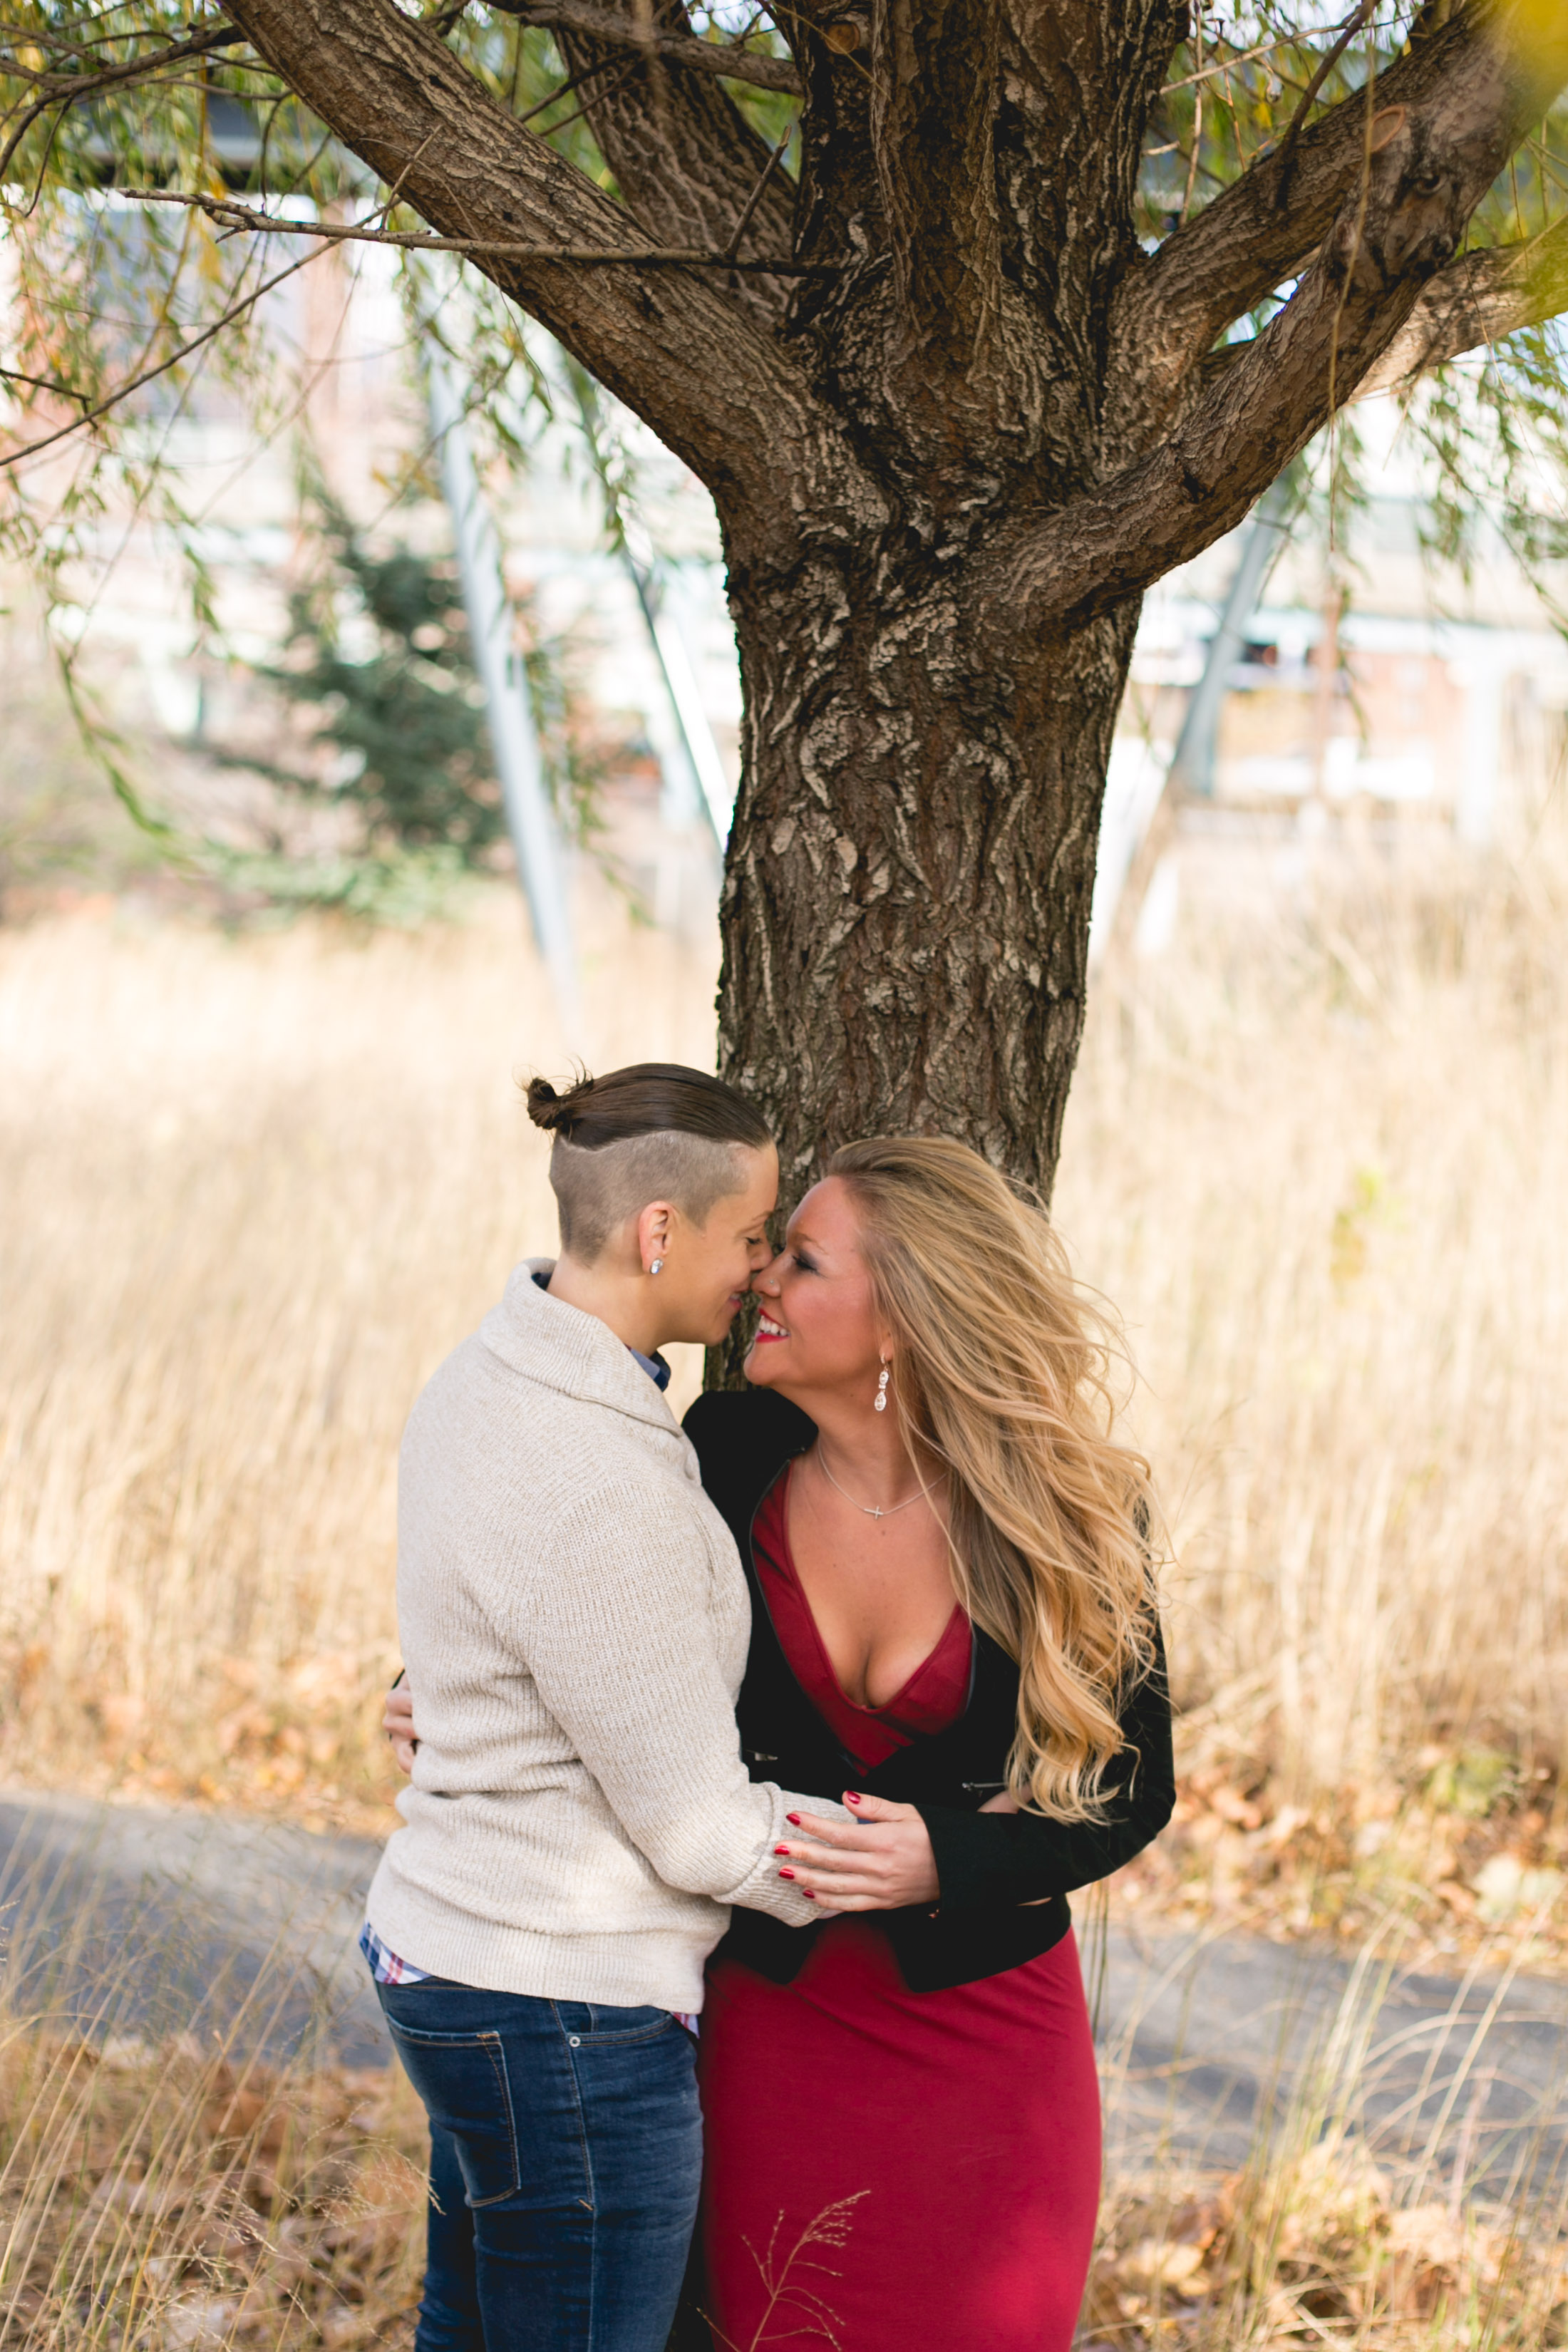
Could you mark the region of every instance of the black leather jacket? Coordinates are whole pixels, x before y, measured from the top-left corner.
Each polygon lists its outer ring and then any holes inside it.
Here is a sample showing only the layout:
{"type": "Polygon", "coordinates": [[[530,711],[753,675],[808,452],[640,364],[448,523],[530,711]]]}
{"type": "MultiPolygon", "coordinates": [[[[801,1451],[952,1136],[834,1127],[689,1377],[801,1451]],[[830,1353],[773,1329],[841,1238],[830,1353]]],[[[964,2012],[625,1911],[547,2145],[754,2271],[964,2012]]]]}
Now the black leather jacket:
{"type": "MultiPolygon", "coordinates": [[[[929,1991],[1002,1973],[1051,1948],[1071,1926],[1068,1892],[1108,1876],[1149,1843],[1171,1817],[1174,1788],[1165,1662],[1159,1636],[1152,1670],[1128,1696],[1121,1716],[1128,1743],[1109,1769],[1107,1817],[1094,1823],[1068,1824],[1030,1814],[982,1814],[978,1808],[1001,1790],[1016,1727],[1018,1669],[998,1644],[975,1628],[969,1700],[959,1720],[939,1734],[917,1738],[869,1773],[861,1773],[802,1691],[784,1657],[757,1580],[750,1538],[754,1513],[785,1462],[813,1443],[816,1425],[787,1401],[762,1390],[700,1396],[684,1423],[700,1457],[704,1487],[732,1529],[750,1583],[753,1622],[749,1660],[738,1706],[743,1756],[753,1779],[836,1798],[848,1786],[919,1807],[931,1835],[941,1890],[938,1905],[869,1915],[886,1932],[909,1988],[929,1991]]],[[[736,1958],[777,1983],[790,1982],[803,1964],[816,1928],[798,1929],[739,1907],[716,1957],[736,1958]]]]}

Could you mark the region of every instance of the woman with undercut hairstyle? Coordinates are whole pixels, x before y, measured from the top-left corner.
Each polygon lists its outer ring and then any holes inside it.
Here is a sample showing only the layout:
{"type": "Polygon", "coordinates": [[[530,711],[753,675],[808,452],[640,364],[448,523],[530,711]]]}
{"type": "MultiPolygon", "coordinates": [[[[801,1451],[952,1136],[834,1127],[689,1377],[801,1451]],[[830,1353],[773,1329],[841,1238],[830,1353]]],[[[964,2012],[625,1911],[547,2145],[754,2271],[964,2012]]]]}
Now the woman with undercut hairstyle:
{"type": "Polygon", "coordinates": [[[737,1539],[752,1591],[753,1638],[739,1709],[744,1755],[755,1779],[846,1790],[847,1823],[792,1805],[776,1866],[820,1916],[804,1937],[754,1909],[740,1911],[709,1968],[700,2063],[707,2137],[703,2304],[718,2347],[763,2347],[811,2338],[853,2352],[1068,2352],[1088,2274],[1100,2185],[1100,2116],[1094,2053],[1067,1897],[1136,1854],[1168,1821],[1174,1795],[1164,1662],[1151,1573],[1146,1465],[1110,1434],[1107,1335],[1038,1205],[956,1140],[880,1139],[840,1150],[792,1218],[783,1252],[755,1281],[762,1310],[743,1393],[702,1396],[686,1415],[708,1488],[737,1539]]]}
{"type": "Polygon", "coordinates": [[[500,1304],[433,1375],[408,1420],[399,1464],[398,1613],[418,1733],[402,1816],[370,1889],[363,1940],[396,2051],[430,2117],[431,2196],[416,2352],[662,2352],[679,2292],[700,2182],[700,2126],[689,2019],[702,2004],[702,1967],[736,1903],[760,1905],[786,1935],[814,1913],[773,1860],[798,1799],[742,1764],[734,1711],[751,1629],[747,1588],[729,1528],[701,1490],[695,1455],[667,1405],[661,1343],[721,1341],[768,1247],[778,1162],[767,1129],[741,1097],[710,1076],[673,1066],[641,1065],[557,1092],[535,1079],[528,1108],[553,1138],[550,1176],[560,1207],[561,1255],[519,1265],[500,1304]]]}

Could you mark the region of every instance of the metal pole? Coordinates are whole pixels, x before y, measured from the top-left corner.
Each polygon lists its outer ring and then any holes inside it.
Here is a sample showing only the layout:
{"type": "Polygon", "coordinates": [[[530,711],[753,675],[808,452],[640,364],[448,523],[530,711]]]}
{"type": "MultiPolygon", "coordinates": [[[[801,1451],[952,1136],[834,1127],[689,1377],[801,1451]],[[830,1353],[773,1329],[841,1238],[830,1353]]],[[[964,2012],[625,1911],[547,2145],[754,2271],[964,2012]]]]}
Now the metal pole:
{"type": "Polygon", "coordinates": [[[1291,494],[1280,479],[1270,488],[1258,506],[1246,533],[1216,633],[1209,643],[1203,670],[1190,696],[1166,782],[1201,796],[1212,796],[1218,722],[1231,668],[1245,645],[1247,628],[1255,613],[1268,570],[1279,550],[1282,530],[1291,505],[1291,494]]]}
{"type": "Polygon", "coordinates": [[[710,826],[716,845],[722,850],[731,816],[728,783],[687,648],[666,597],[658,592],[651,565],[644,562],[623,537],[623,556],[637,593],[694,784],[697,802],[710,826]]]}
{"type": "Polygon", "coordinates": [[[538,948],[550,974],[563,1023],[574,1028],[581,1019],[581,1001],[564,864],[547,791],[525,669],[515,643],[512,609],[506,593],[499,537],[478,481],[462,397],[446,353],[432,341],[426,355],[433,434],[438,448],[444,492],[452,516],[463,595],[508,825],[538,948]]]}
{"type": "Polygon", "coordinates": [[[1504,670],[1497,654],[1480,648],[1474,658],[1468,681],[1463,740],[1464,765],[1455,814],[1457,838],[1470,847],[1488,846],[1493,837],[1502,726],[1504,670]]]}
{"type": "Polygon", "coordinates": [[[606,520],[637,595],[673,719],[677,756],[684,753],[685,776],[672,775],[667,753],[660,748],[660,764],[665,772],[667,807],[689,801],[706,816],[717,848],[722,853],[731,814],[728,784],[684,641],[659,590],[653,544],[637,516],[628,514],[605,461],[601,441],[597,388],[585,371],[568,362],[568,377],[603,490],[606,520]]]}

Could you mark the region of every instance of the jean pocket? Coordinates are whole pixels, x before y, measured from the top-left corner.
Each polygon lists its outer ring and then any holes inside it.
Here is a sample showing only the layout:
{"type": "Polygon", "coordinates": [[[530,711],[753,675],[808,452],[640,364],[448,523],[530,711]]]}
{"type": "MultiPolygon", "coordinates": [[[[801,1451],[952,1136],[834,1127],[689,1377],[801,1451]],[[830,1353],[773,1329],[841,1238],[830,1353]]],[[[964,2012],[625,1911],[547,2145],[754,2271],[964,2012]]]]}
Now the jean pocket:
{"type": "Polygon", "coordinates": [[[388,2019],[389,2028],[402,2063],[431,2121],[452,2137],[464,2183],[466,2203],[472,2209],[494,2204],[520,2192],[521,2182],[516,2127],[505,2053],[500,2037],[493,2032],[426,2032],[388,2019]]]}
{"type": "Polygon", "coordinates": [[[557,2001],[552,2004],[559,2024],[571,2048],[602,2049],[650,2042],[677,2029],[677,2021],[669,2011],[651,2006],[629,2008],[595,2003],[557,2001]]]}

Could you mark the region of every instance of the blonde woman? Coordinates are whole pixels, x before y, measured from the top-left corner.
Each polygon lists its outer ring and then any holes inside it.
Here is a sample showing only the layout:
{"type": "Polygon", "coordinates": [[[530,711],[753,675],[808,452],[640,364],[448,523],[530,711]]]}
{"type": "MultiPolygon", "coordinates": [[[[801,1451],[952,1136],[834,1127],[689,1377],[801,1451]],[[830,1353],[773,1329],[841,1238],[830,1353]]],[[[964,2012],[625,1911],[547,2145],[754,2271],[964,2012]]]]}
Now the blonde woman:
{"type": "Polygon", "coordinates": [[[805,1934],[742,1910],[709,1965],[700,2060],[706,2137],[705,2304],[716,2344],[745,2352],[808,2336],[866,2352],[1067,2352],[1089,2264],[1100,2180],[1100,2112],[1090,2034],[1067,1896],[1117,1869],[1161,1831],[1174,1801],[1164,1663],[1143,1538],[1146,1466],[1107,1433],[1104,1343],[1043,1214],[964,1145],[924,1139],[871,1140],[841,1150],[792,1219],[784,1249],[755,1283],[763,1308],[744,1393],[704,1395],[686,1416],[708,1490],[734,1533],[752,1594],[752,1641],[738,1709],[744,1758],[754,1777],[794,1788],[846,1788],[852,1826],[802,1813],[775,1856],[823,1917],[805,1934]]]}

